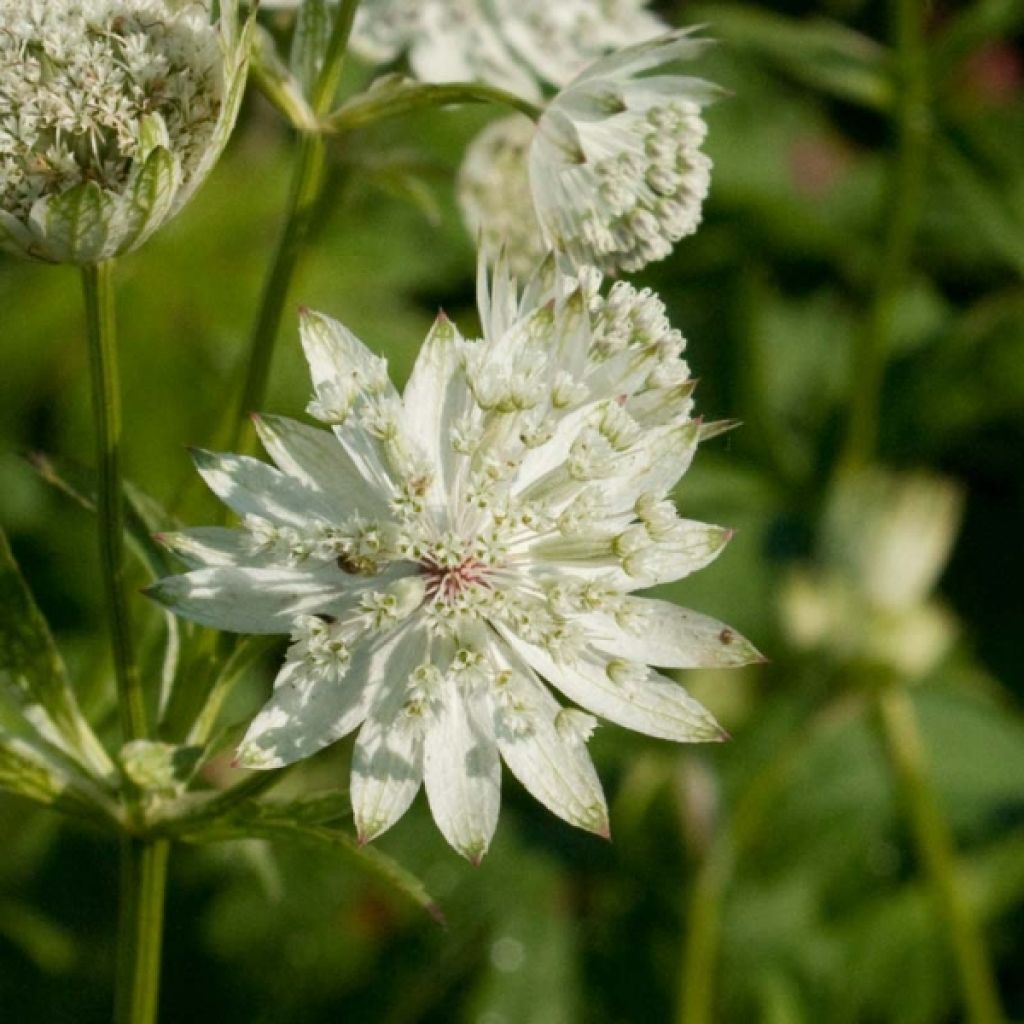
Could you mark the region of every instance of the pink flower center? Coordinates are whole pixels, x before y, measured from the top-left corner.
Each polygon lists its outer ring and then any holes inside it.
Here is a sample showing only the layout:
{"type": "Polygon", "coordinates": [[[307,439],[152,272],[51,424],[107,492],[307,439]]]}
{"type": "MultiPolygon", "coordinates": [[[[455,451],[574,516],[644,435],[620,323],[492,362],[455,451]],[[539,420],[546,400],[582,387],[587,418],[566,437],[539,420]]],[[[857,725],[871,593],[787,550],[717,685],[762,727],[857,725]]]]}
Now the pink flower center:
{"type": "Polygon", "coordinates": [[[468,557],[456,566],[443,565],[428,557],[420,563],[421,571],[426,578],[426,596],[431,599],[440,600],[451,600],[474,586],[487,585],[488,566],[476,558],[468,557]]]}

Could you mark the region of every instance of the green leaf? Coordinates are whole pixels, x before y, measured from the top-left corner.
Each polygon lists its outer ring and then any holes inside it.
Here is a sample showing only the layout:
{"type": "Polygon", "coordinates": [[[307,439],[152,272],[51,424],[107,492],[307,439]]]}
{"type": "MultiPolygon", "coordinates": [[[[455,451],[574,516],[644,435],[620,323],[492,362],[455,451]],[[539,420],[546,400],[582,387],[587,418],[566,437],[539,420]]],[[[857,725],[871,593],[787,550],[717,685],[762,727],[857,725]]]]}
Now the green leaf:
{"type": "Polygon", "coordinates": [[[0,529],[0,688],[19,705],[26,719],[50,740],[66,749],[101,776],[109,776],[113,770],[112,764],[81,712],[47,623],[35,603],[14,559],[5,534],[0,529]]]}
{"type": "Polygon", "coordinates": [[[116,811],[110,798],[85,775],[44,742],[0,730],[0,788],[73,815],[107,821],[116,818],[116,811]]]}
{"type": "Polygon", "coordinates": [[[876,110],[889,109],[893,99],[893,88],[888,74],[886,49],[872,39],[840,24],[823,18],[797,19],[738,4],[717,4],[689,10],[692,18],[706,21],[709,33],[734,48],[746,51],[765,60],[782,73],[828,94],[876,110]]]}
{"type": "Polygon", "coordinates": [[[332,21],[326,0],[304,0],[297,16],[289,58],[290,70],[300,84],[303,95],[310,96],[321,72],[332,27],[332,21]]]}
{"type": "Polygon", "coordinates": [[[958,10],[951,8],[940,39],[934,45],[932,50],[934,62],[941,75],[957,71],[960,62],[972,52],[988,43],[1003,39],[1010,39],[1024,24],[1024,5],[1018,0],[978,0],[958,10]]]}
{"type": "Polygon", "coordinates": [[[1019,274],[1024,274],[1024,224],[996,181],[983,177],[976,162],[968,159],[949,142],[938,147],[938,167],[955,200],[955,205],[973,224],[975,229],[1002,258],[1019,274]]]}
{"type": "MultiPolygon", "coordinates": [[[[126,538],[130,547],[155,579],[174,574],[179,568],[165,550],[154,538],[154,534],[162,530],[176,530],[181,526],[160,503],[128,482],[124,484],[126,538]]],[[[96,513],[95,476],[92,470],[64,463],[58,465],[52,458],[40,453],[34,453],[27,458],[42,480],[56,488],[89,512],[96,513]]]]}
{"type": "Polygon", "coordinates": [[[220,818],[204,822],[189,830],[178,834],[178,838],[188,842],[205,843],[251,838],[304,840],[326,844],[340,852],[351,863],[398,891],[441,923],[445,920],[438,906],[419,879],[391,858],[372,847],[362,846],[339,824],[351,816],[347,795],[336,789],[286,801],[263,801],[251,800],[241,803],[220,818]]]}

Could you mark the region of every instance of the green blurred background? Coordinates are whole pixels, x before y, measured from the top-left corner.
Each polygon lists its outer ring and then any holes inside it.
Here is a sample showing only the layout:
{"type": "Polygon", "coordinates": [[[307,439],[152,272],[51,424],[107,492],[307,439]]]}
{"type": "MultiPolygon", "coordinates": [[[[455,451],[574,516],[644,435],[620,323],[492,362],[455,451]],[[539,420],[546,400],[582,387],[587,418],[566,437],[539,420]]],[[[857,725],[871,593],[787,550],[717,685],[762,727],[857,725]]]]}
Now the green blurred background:
{"type": "MultiPolygon", "coordinates": [[[[591,744],[612,805],[611,845],[557,822],[507,778],[497,842],[478,870],[459,860],[432,828],[423,801],[379,844],[423,880],[446,914],[446,930],[328,848],[252,841],[176,850],[171,868],[163,1000],[164,1021],[554,1024],[680,1020],[687,937],[717,921],[718,951],[709,968],[718,1021],[939,1023],[964,1019],[950,955],[872,717],[860,701],[872,673],[844,656],[841,640],[811,653],[791,643],[785,596],[794,566],[814,564],[820,522],[854,388],[851,351],[868,318],[886,226],[893,151],[886,5],[859,0],[757,5],[659,5],[673,23],[705,22],[722,44],[699,70],[734,93],[707,113],[715,174],[703,229],[640,279],[660,292],[684,334],[704,416],[743,419],[744,427],[706,445],[678,493],[683,514],[737,527],[737,538],[714,566],[673,589],[673,597],[734,624],[772,658],[766,668],[682,677],[734,735],[730,745],[685,749],[604,727],[591,744]]],[[[957,836],[967,897],[983,923],[1008,1016],[1024,1020],[1024,735],[1020,649],[1024,631],[1024,285],[1024,5],[1006,0],[934,4],[927,16],[933,128],[910,274],[899,287],[878,425],[880,461],[890,468],[925,468],[955,478],[967,492],[964,520],[938,597],[958,623],[954,643],[912,688],[942,810],[957,836]]],[[[230,398],[286,191],[294,143],[268,105],[251,95],[230,151],[194,203],[119,271],[128,477],[192,523],[213,509],[194,484],[185,445],[210,444],[230,398]]],[[[455,210],[451,184],[464,146],[492,114],[478,109],[426,114],[364,133],[338,149],[312,245],[292,298],[344,320],[403,377],[439,306],[472,334],[474,253],[455,210]]],[[[37,450],[86,464],[92,459],[86,356],[76,273],[0,259],[0,519],[94,713],[111,719],[92,523],[87,513],[39,480],[22,455],[37,450]]],[[[0,795],[0,1013],[12,1023],[109,1021],[118,857],[112,839],[0,795]]],[[[268,410],[300,415],[308,387],[291,314],[280,337],[268,410]]],[[[348,743],[321,754],[309,769],[322,786],[347,780],[348,743]]],[[[256,707],[268,680],[257,672],[239,699],[239,719],[256,707]]]]}

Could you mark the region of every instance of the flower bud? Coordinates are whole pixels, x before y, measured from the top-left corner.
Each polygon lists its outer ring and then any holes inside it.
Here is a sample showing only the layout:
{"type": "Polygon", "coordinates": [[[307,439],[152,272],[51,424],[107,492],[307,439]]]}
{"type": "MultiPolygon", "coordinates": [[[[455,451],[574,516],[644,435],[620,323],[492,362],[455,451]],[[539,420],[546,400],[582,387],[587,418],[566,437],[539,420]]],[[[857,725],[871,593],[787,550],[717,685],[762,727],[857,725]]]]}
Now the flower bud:
{"type": "Polygon", "coordinates": [[[0,117],[0,247],[27,258],[54,263],[95,263],[134,249],[183,206],[213,166],[232,130],[244,86],[250,26],[239,32],[237,3],[221,2],[221,19],[214,25],[207,3],[170,3],[163,0],[71,0],[61,4],[32,0],[0,0],[0,94],[5,101],[0,117]]]}

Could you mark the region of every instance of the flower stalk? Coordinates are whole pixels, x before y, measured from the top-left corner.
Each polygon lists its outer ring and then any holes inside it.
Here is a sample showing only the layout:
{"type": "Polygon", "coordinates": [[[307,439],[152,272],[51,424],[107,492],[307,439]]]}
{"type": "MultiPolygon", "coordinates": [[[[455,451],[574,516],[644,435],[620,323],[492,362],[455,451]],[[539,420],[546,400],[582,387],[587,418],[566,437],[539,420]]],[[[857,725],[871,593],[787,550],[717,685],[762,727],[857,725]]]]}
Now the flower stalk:
{"type": "Polygon", "coordinates": [[[897,85],[895,107],[896,151],[891,172],[886,217],[887,226],[868,318],[856,339],[851,376],[852,396],[841,468],[858,468],[869,462],[876,445],[884,371],[891,341],[894,318],[910,268],[913,244],[921,213],[926,160],[931,129],[927,56],[924,37],[925,6],[916,0],[893,0],[892,13],[897,85]]]}
{"type": "MultiPolygon", "coordinates": [[[[262,407],[272,362],[275,342],[291,283],[307,238],[326,172],[326,146],[321,132],[304,132],[301,137],[284,224],[263,288],[259,309],[250,337],[243,387],[238,405],[234,411],[233,448],[240,451],[251,449],[255,439],[247,417],[250,412],[262,407]]],[[[320,73],[313,87],[309,103],[314,117],[319,119],[326,113],[337,91],[359,0],[342,0],[337,12],[320,73]]]]}
{"type": "Polygon", "coordinates": [[[895,685],[882,688],[876,702],[876,713],[886,751],[908,814],[914,839],[937,909],[945,924],[963,997],[967,1021],[971,1024],[998,1024],[1005,1019],[1001,1009],[994,974],[981,931],[961,882],[953,836],[929,780],[927,758],[912,701],[905,686],[895,685]]]}
{"type": "Polygon", "coordinates": [[[123,741],[127,742],[146,735],[146,710],[135,657],[130,610],[125,589],[124,548],[124,518],[121,455],[122,417],[116,339],[115,303],[113,285],[113,260],[82,267],[82,279],[87,321],[97,468],[97,515],[101,568],[123,741]]]}
{"type": "Polygon", "coordinates": [[[121,904],[119,925],[118,976],[115,1010],[115,1024],[155,1024],[158,1009],[162,942],[167,870],[170,848],[169,840],[146,841],[124,836],[122,840],[121,867],[121,904]]]}

